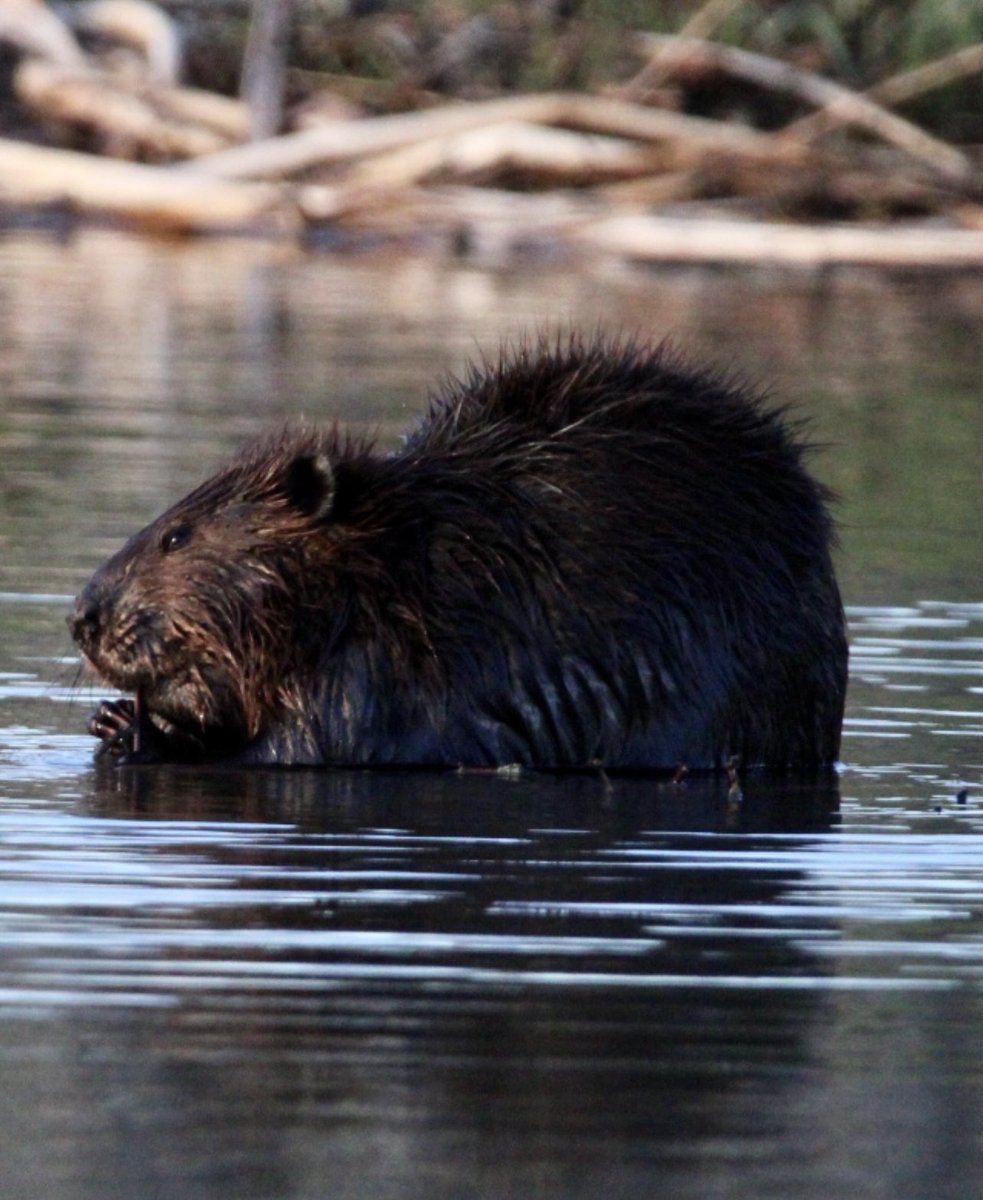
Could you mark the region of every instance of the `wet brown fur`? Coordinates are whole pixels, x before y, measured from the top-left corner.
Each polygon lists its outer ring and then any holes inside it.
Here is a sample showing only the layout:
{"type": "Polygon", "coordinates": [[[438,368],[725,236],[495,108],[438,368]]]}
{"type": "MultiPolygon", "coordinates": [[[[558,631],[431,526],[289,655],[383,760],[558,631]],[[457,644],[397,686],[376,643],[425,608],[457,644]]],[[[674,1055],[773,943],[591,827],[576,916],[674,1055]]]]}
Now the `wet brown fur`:
{"type": "MultiPolygon", "coordinates": [[[[846,665],[842,612],[828,556],[833,532],[823,493],[802,467],[803,446],[778,414],[730,382],[692,372],[669,355],[634,344],[573,340],[566,345],[526,347],[449,385],[399,453],[386,457],[340,431],[294,426],[256,443],[136,536],[98,572],[78,600],[74,634],[98,673],[120,689],[142,695],[163,737],[183,735],[210,757],[256,753],[258,761],[377,761],[410,754],[409,761],[496,760],[482,739],[490,721],[531,765],[584,765],[624,727],[630,744],[643,746],[646,722],[668,728],[680,714],[680,747],[706,745],[715,765],[732,752],[802,764],[833,761],[838,745],[846,665]]],[[[653,733],[653,756],[670,753],[653,733]]]]}

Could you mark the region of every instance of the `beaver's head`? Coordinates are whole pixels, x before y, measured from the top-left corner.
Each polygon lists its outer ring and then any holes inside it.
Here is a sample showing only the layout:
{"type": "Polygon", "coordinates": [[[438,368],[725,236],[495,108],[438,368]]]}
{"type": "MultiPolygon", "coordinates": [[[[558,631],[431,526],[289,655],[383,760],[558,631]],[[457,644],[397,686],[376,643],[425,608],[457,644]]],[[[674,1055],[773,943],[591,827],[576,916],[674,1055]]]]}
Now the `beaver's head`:
{"type": "Polygon", "coordinates": [[[282,700],[280,691],[303,652],[303,628],[321,615],[310,612],[307,582],[312,554],[322,563],[332,555],[332,515],[336,498],[337,437],[303,430],[287,432],[248,447],[231,464],[130,539],[87,583],[68,619],[71,633],[90,666],[109,684],[138,696],[152,719],[198,736],[250,739],[282,700]]]}

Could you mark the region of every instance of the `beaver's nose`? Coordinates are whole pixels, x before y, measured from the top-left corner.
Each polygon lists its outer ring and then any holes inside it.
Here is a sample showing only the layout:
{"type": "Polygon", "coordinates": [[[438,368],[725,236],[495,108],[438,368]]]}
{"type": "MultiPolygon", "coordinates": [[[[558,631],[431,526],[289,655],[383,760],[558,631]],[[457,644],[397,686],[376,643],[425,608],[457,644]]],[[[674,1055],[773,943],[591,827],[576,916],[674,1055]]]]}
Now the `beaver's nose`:
{"type": "Polygon", "coordinates": [[[98,602],[88,591],[84,591],[76,600],[75,610],[65,618],[74,641],[83,649],[89,649],[98,641],[102,626],[101,617],[101,607],[98,602]]]}

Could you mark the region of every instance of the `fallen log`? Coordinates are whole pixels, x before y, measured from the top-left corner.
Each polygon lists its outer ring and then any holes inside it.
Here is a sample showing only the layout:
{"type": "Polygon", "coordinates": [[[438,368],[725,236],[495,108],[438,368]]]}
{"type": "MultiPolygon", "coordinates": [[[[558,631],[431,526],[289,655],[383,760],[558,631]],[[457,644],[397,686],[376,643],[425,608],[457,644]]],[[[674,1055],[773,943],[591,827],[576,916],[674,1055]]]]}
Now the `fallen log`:
{"type": "Polygon", "coordinates": [[[23,52],[64,66],[83,67],[86,58],[68,28],[41,0],[0,0],[0,43],[8,43],[23,52]]]}
{"type": "Polygon", "coordinates": [[[870,98],[883,105],[893,106],[910,100],[969,76],[983,72],[983,42],[977,42],[930,62],[898,74],[876,84],[865,93],[870,98]]]}
{"type": "Polygon", "coordinates": [[[201,89],[187,87],[126,84],[127,88],[132,94],[149,102],[162,116],[209,130],[218,135],[228,143],[239,143],[249,137],[250,115],[248,106],[242,101],[201,89]]]}
{"type": "Polygon", "coordinates": [[[954,220],[963,228],[983,231],[983,205],[968,203],[956,207],[952,214],[954,220]]]}
{"type": "Polygon", "coordinates": [[[20,102],[42,119],[90,129],[109,145],[130,144],[135,154],[158,158],[184,158],[216,151],[247,137],[250,118],[248,108],[238,101],[198,89],[163,86],[108,75],[92,69],[68,68],[36,59],[26,59],[16,69],[13,79],[14,92],[20,102]]]}
{"type": "MultiPolygon", "coordinates": [[[[976,43],[931,62],[881,81],[863,93],[866,98],[882,106],[893,107],[969,76],[983,72],[983,43],[976,43]]],[[[787,125],[781,131],[782,137],[792,135],[801,140],[808,140],[819,136],[842,123],[842,113],[828,107],[824,107],[787,125]]]]}
{"type": "Polygon", "coordinates": [[[592,194],[568,191],[518,194],[493,188],[459,185],[422,189],[366,190],[344,186],[305,185],[298,189],[298,201],[306,219],[315,225],[326,222],[345,230],[373,230],[385,237],[420,239],[442,238],[446,247],[499,261],[538,250],[575,256],[600,253],[632,261],[700,265],[759,265],[811,270],[838,265],[890,268],[977,268],[983,264],[983,230],[974,226],[979,212],[965,212],[961,227],[941,228],[912,223],[886,226],[798,225],[718,216],[702,205],[698,215],[663,217],[632,213],[614,214],[592,194]]]}
{"type": "Polygon", "coordinates": [[[737,124],[689,116],[668,110],[656,109],[611,98],[575,93],[555,93],[543,98],[551,101],[541,123],[634,139],[648,143],[664,143],[674,146],[673,158],[677,165],[694,162],[708,154],[724,154],[760,161],[803,161],[811,156],[805,148],[793,145],[779,145],[771,135],[737,124]]]}
{"type": "Polygon", "coordinates": [[[300,218],[281,190],[270,185],[228,183],[176,172],[170,168],[106,159],[70,151],[57,150],[0,139],[0,205],[17,209],[36,206],[65,206],[85,216],[109,217],[129,225],[160,232],[179,233],[211,233],[241,231],[278,234],[297,232],[300,218]]]}
{"type": "Polygon", "coordinates": [[[481,181],[505,176],[531,187],[575,187],[637,177],[654,169],[653,154],[637,142],[517,122],[510,122],[446,137],[427,140],[386,154],[374,156],[352,169],[345,181],[360,186],[389,188],[414,185],[434,180],[460,180],[481,181]]]}
{"type": "Polygon", "coordinates": [[[603,216],[583,226],[575,236],[581,245],[641,261],[688,263],[752,263],[812,268],[833,265],[855,265],[885,267],[978,267],[983,265],[983,232],[970,229],[943,229],[918,226],[863,227],[849,226],[793,226],[768,222],[704,219],[699,221],[642,215],[603,216]]]}
{"type": "Polygon", "coordinates": [[[136,49],[142,58],[147,79],[161,84],[174,85],[179,81],[181,63],[181,46],[175,24],[163,9],[147,0],[88,0],[75,8],[74,19],[79,29],[136,49]]]}
{"type": "Polygon", "coordinates": [[[713,149],[767,159],[800,157],[808,151],[794,144],[779,146],[773,137],[748,129],[599,97],[562,93],[543,93],[471,103],[456,103],[433,109],[309,128],[198,158],[184,168],[223,179],[268,179],[299,174],[320,166],[363,158],[423,141],[439,139],[498,124],[519,122],[568,127],[650,142],[669,141],[697,154],[713,149]]]}
{"type": "Polygon", "coordinates": [[[25,59],[16,69],[13,82],[14,92],[20,102],[44,120],[82,129],[95,134],[101,144],[117,157],[163,160],[182,159],[213,152],[230,144],[226,137],[202,125],[171,119],[156,110],[152,93],[143,86],[118,86],[113,78],[96,71],[69,69],[37,59],[25,59]]]}
{"type": "Polygon", "coordinates": [[[555,259],[558,254],[575,258],[582,250],[568,236],[602,210],[587,193],[566,190],[541,193],[514,193],[495,188],[460,185],[365,192],[357,188],[302,185],[297,193],[304,216],[315,226],[326,221],[337,229],[362,233],[367,231],[391,241],[401,242],[415,248],[440,246],[446,252],[498,263],[539,251],[555,259]]]}
{"type": "Polygon", "coordinates": [[[739,208],[742,213],[763,219],[780,214],[783,218],[801,221],[824,219],[876,220],[949,212],[958,197],[951,188],[902,173],[842,164],[832,171],[786,164],[762,164],[719,160],[684,171],[668,171],[598,186],[597,194],[613,205],[638,211],[668,205],[689,204],[700,211],[722,215],[739,208]]]}

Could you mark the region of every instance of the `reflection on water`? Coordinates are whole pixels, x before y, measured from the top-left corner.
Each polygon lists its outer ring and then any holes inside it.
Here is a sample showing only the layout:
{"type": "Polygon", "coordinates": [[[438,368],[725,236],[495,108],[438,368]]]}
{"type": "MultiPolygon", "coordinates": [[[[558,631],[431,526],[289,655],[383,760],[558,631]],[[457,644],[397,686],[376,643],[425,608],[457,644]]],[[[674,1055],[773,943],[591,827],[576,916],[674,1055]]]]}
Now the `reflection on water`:
{"type": "Polygon", "coordinates": [[[983,1075],[983,603],[980,596],[979,280],[894,280],[841,273],[818,279],[718,272],[592,278],[546,270],[533,277],[393,260],[341,262],[243,245],[164,248],[94,234],[64,247],[25,239],[0,244],[0,1195],[82,1200],[119,1196],[286,1198],[637,1197],[959,1197],[976,1194],[983,1163],[978,1116],[983,1075]],[[816,466],[844,496],[841,568],[852,631],[852,674],[841,773],[818,780],[747,776],[737,796],[724,780],[347,772],[93,769],[83,726],[89,703],[62,621],[72,591],[116,541],[195,481],[247,433],[297,412],[374,427],[387,442],[412,418],[436,373],[543,321],[663,332],[772,381],[812,416],[818,440],[835,443],[816,466]]]}

